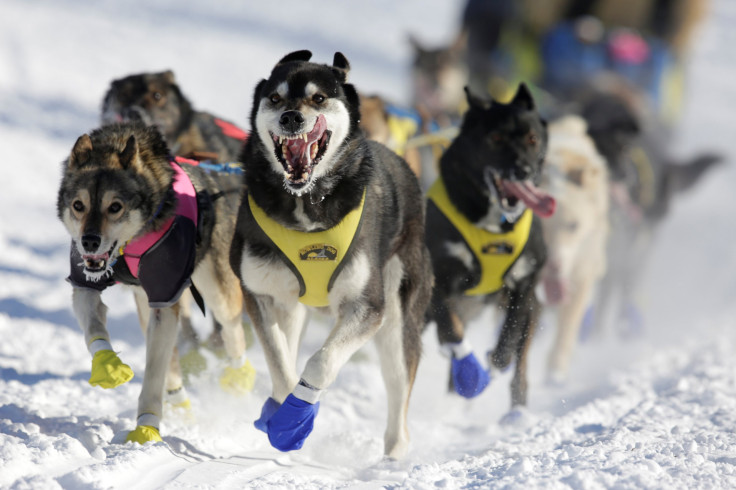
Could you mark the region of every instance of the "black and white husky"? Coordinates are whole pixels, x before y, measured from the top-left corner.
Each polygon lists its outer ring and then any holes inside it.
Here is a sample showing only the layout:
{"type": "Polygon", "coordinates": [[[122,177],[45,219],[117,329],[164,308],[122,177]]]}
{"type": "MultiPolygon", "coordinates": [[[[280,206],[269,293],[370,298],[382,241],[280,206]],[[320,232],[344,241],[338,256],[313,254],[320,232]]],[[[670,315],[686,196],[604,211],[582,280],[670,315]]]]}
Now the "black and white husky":
{"type": "Polygon", "coordinates": [[[342,53],[336,53],[332,65],[310,63],[310,51],[297,51],[278,61],[269,78],[256,86],[251,117],[252,134],[240,160],[248,163],[245,174],[246,192],[240,209],[230,262],[243,283],[254,325],[266,354],[273,385],[272,397],[266,401],[256,426],[267,433],[272,446],[284,451],[300,448],[311,431],[321,392],[329,387],[346,361],[372,337],[376,340],[388,397],[388,424],[385,434],[385,454],[396,459],[406,454],[408,443],[406,411],[419,359],[423,317],[431,295],[432,275],[428,252],[424,244],[424,206],[418,182],[406,163],[385,147],[364,138],[359,127],[359,98],[353,86],[345,82],[350,65],[342,53]],[[310,357],[301,375],[295,370],[299,340],[311,309],[319,308],[335,317],[336,324],[321,348],[310,357]]]}

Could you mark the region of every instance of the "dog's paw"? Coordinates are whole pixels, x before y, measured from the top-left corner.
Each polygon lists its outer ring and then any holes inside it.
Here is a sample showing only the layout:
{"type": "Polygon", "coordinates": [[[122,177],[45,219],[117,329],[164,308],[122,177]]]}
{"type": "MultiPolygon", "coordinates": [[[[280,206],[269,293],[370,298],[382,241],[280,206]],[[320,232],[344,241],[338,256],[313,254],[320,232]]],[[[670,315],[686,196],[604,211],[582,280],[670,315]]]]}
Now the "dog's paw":
{"type": "Polygon", "coordinates": [[[114,388],[131,380],[134,375],[132,369],[121,361],[115,352],[108,350],[101,350],[96,352],[93,356],[91,374],[89,381],[90,385],[95,386],[99,386],[107,389],[114,388]]]}
{"type": "Polygon", "coordinates": [[[234,368],[228,365],[224,370],[220,378],[220,385],[223,390],[232,394],[240,395],[252,391],[254,386],[256,373],[254,368],[248,359],[240,368],[234,368]]]}
{"type": "Polygon", "coordinates": [[[157,428],[151,426],[139,425],[127,435],[126,442],[134,442],[142,445],[148,442],[160,442],[162,439],[157,428]]]}
{"type": "Polygon", "coordinates": [[[471,353],[461,359],[452,358],[452,379],[455,390],[458,394],[466,398],[472,398],[480,394],[490,382],[490,377],[488,373],[479,362],[473,353],[471,353]]]}
{"type": "Polygon", "coordinates": [[[281,405],[276,400],[271,397],[269,397],[263,405],[260,417],[254,422],[254,426],[259,430],[265,433],[268,433],[268,429],[267,424],[273,415],[279,408],[281,405]]]}
{"type": "Polygon", "coordinates": [[[271,446],[283,452],[300,449],[313,428],[314,421],[319,409],[319,402],[311,404],[290,394],[267,422],[267,432],[271,446]]]}

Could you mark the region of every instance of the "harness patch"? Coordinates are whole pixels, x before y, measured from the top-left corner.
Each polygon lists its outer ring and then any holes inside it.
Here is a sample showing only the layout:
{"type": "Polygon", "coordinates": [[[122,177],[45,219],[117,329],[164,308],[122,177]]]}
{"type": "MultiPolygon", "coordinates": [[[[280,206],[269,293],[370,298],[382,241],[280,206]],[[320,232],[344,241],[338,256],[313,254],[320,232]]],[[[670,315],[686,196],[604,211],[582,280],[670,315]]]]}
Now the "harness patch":
{"type": "Polygon", "coordinates": [[[337,257],[337,249],[331,245],[325,244],[314,244],[304,248],[299,251],[299,256],[302,261],[334,261],[337,257]]]}
{"type": "Polygon", "coordinates": [[[492,242],[488,243],[481,248],[482,254],[501,255],[509,255],[513,253],[514,249],[514,245],[510,243],[506,242],[492,242]]]}

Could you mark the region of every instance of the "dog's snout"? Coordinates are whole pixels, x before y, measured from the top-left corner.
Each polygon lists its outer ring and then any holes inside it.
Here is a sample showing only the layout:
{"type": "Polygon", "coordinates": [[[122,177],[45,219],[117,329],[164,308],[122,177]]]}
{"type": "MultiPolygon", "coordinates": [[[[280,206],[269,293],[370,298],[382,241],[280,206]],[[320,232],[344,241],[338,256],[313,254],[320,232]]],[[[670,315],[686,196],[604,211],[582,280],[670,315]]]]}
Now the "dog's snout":
{"type": "Polygon", "coordinates": [[[305,120],[303,115],[300,111],[290,110],[292,111],[287,111],[282,114],[280,120],[280,124],[284,130],[289,132],[296,133],[300,131],[303,124],[305,120]]]}
{"type": "Polygon", "coordinates": [[[94,234],[86,234],[81,237],[82,246],[85,251],[91,253],[98,251],[101,243],[101,236],[94,234]]]}

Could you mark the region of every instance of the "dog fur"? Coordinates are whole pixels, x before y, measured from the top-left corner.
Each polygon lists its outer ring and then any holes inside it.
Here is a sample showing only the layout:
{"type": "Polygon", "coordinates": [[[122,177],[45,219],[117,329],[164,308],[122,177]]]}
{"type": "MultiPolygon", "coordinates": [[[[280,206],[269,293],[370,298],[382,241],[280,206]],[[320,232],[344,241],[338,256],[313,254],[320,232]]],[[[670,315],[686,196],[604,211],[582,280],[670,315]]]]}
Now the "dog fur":
{"type": "Polygon", "coordinates": [[[678,196],[694,187],[718,165],[722,162],[722,156],[707,151],[687,159],[676,159],[671,156],[669,143],[671,136],[638,95],[636,89],[618,80],[609,79],[590,87],[580,95],[580,112],[588,125],[588,131],[598,150],[605,158],[609,169],[611,202],[610,222],[612,227],[608,247],[608,273],[603,280],[596,300],[594,325],[597,331],[617,330],[623,336],[636,335],[642,327],[637,298],[640,279],[646,268],[655,235],[660,225],[668,216],[673,202],[678,196]]]}
{"type": "MultiPolygon", "coordinates": [[[[480,283],[483,272],[479,261],[462,235],[433,201],[429,201],[427,211],[426,240],[431,254],[436,283],[427,319],[436,322],[439,342],[456,359],[468,356],[472,349],[465,337],[465,325],[477,315],[480,309],[495,301],[504,306],[505,318],[496,347],[487,354],[492,369],[503,369],[515,361],[511,392],[512,407],[525,405],[527,400],[527,355],[541,309],[534,291],[547,255],[540,219],[537,215],[533,216],[527,241],[519,255],[502,277],[500,289],[489,293],[468,296],[464,293],[480,283]]],[[[528,204],[510,190],[512,185],[534,189],[540,178],[547,145],[546,123],[540,118],[528,89],[522,84],[511,102],[507,104],[482,100],[467,91],[469,107],[458,135],[440,161],[440,173],[450,201],[458,211],[477,228],[497,233],[510,231],[516,227],[528,204]]],[[[539,213],[547,215],[554,211],[554,200],[549,196],[544,196],[534,205],[539,213]]],[[[508,252],[483,252],[506,254],[508,252]]]]}
{"type": "MultiPolygon", "coordinates": [[[[120,251],[133,239],[159,229],[176,214],[177,198],[173,188],[174,171],[166,143],[155,128],[137,122],[108,125],[79,137],[64,165],[57,203],[58,215],[72,238],[71,258],[73,291],[72,297],[73,307],[91,353],[95,354],[97,341],[103,341],[109,347],[110,338],[106,328],[106,307],[101,300],[101,290],[117,281],[130,285],[134,292],[140,320],[146,337],[146,365],[138,407],[138,426],[158,427],[162,414],[162,396],[165,388],[171,394],[183,388],[177,356],[171,356],[175,348],[179,312],[178,297],[174,295],[167,306],[149,306],[150,297],[132,275],[120,251]]],[[[240,181],[236,176],[213,176],[195,166],[182,164],[181,169],[188,175],[197,193],[198,223],[196,239],[182,245],[183,249],[193,248],[191,277],[184,277],[182,289],[190,282],[196,286],[222,326],[226,349],[234,368],[244,363],[245,340],[241,323],[243,300],[239,282],[229,265],[229,253],[240,196],[240,181]]],[[[175,221],[170,231],[180,225],[175,221]]]]}
{"type": "Polygon", "coordinates": [[[241,206],[231,256],[232,266],[253,298],[253,323],[265,352],[273,384],[272,398],[280,405],[290,393],[313,404],[321,391],[328,388],[350,356],[372,338],[376,340],[388,397],[388,423],[384,438],[386,455],[397,459],[406,453],[409,441],[406,419],[409,398],[421,351],[421,328],[432,284],[429,256],[422,239],[424,235],[424,209],[418,182],[406,163],[386,147],[365,139],[359,128],[359,98],[353,86],[345,82],[350,65],[344,56],[336,52],[332,66],[311,63],[309,50],[291,53],[277,63],[268,79],[258,83],[254,95],[251,121],[253,130],[241,158],[249,163],[245,175],[247,194],[241,206]],[[301,376],[295,371],[300,336],[311,308],[300,302],[300,281],[280,255],[279,250],[254,219],[249,198],[284,229],[305,232],[331,229],[349,212],[359,206],[365,191],[365,201],[362,222],[328,293],[328,306],[320,308],[336,318],[336,324],[322,347],[310,357],[301,376]],[[314,149],[317,154],[303,155],[294,138],[309,137],[307,152],[314,149]],[[316,132],[318,140],[310,140],[316,132]]]}
{"type": "MultiPolygon", "coordinates": [[[[247,135],[231,123],[207,112],[195,110],[192,104],[182,91],[171,69],[164,72],[133,74],[112,82],[102,101],[101,124],[129,121],[141,121],[148,125],[155,125],[163,135],[170,150],[176,155],[196,160],[207,160],[223,163],[236,163],[247,135]]],[[[180,348],[189,349],[199,345],[199,339],[191,320],[191,307],[193,299],[187,290],[179,303],[181,312],[180,348]]],[[[223,349],[222,327],[215,322],[213,332],[207,341],[209,345],[219,349],[223,349]]]]}
{"type": "Polygon", "coordinates": [[[103,99],[101,120],[103,124],[134,120],[139,120],[148,125],[155,125],[164,137],[172,154],[196,160],[210,160],[218,162],[236,162],[246,137],[245,133],[237,129],[233,124],[207,112],[196,110],[180,88],[172,71],[168,70],[163,72],[134,74],[113,81],[103,99]]]}
{"type": "Polygon", "coordinates": [[[606,273],[607,247],[609,231],[609,181],[606,161],[598,152],[593,141],[588,135],[586,122],[578,116],[570,115],[556,120],[549,125],[549,142],[544,173],[543,185],[556,199],[558,205],[554,215],[542,221],[549,257],[541,275],[546,305],[555,306],[556,337],[548,358],[547,380],[556,383],[563,382],[567,376],[572,356],[586,309],[592,304],[596,286],[606,273]]]}

